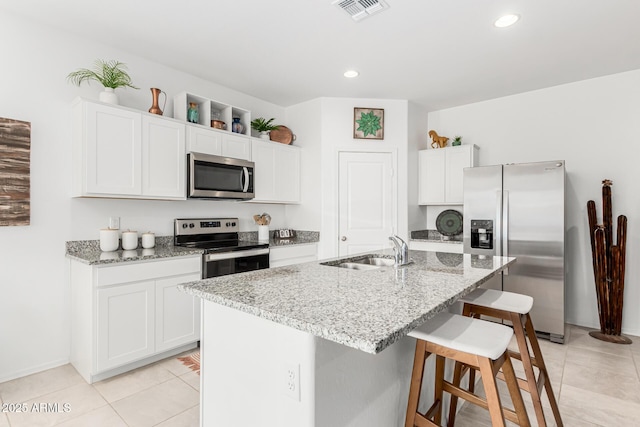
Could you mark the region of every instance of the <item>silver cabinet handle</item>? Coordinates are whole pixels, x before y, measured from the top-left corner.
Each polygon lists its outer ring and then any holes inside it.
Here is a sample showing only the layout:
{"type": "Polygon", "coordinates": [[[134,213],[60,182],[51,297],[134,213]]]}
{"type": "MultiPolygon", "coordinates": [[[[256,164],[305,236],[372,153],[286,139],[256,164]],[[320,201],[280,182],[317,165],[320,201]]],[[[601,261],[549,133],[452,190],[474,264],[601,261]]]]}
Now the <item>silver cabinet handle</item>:
{"type": "Polygon", "coordinates": [[[341,239],[341,241],[346,241],[347,239],[347,237],[346,236],[342,236],[341,239]]]}

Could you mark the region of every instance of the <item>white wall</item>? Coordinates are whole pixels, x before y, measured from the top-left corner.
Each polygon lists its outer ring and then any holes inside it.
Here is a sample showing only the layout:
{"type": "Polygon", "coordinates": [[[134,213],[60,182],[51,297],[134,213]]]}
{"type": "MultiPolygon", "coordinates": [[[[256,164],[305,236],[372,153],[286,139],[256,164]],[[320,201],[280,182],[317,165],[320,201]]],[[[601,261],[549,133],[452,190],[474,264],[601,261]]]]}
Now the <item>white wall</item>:
{"type": "Polygon", "coordinates": [[[194,77],[109,47],[25,21],[4,12],[0,16],[0,39],[4,40],[2,56],[0,117],[31,121],[31,225],[24,227],[0,227],[0,372],[0,382],[67,362],[69,354],[69,287],[65,275],[64,241],[98,238],[98,229],[107,225],[108,215],[121,216],[121,228],[153,231],[160,235],[172,235],[172,220],[177,217],[238,215],[242,232],[258,230],[250,216],[266,211],[272,215],[274,227],[287,227],[284,206],[212,201],[185,201],[181,202],[95,199],[71,199],[71,102],[76,96],[97,99],[101,86],[94,84],[78,88],[66,83],[66,75],[77,68],[90,67],[96,58],[121,60],[127,64],[134,83],[140,90],[117,90],[122,105],[147,111],[151,104],[150,87],[159,87],[170,95],[164,115],[172,115],[172,97],[180,91],[187,91],[251,110],[254,116],[275,117],[278,123],[284,120],[284,109],[236,91],[194,77]]]}
{"type": "Polygon", "coordinates": [[[408,150],[407,154],[408,162],[406,166],[407,170],[407,181],[408,205],[407,210],[408,226],[408,230],[420,230],[425,228],[425,213],[426,207],[418,205],[419,184],[418,151],[428,148],[429,143],[427,122],[428,116],[427,110],[419,105],[409,102],[409,109],[408,132],[408,150]]]}
{"type": "Polygon", "coordinates": [[[323,258],[338,256],[338,152],[342,150],[388,150],[397,154],[398,189],[398,232],[402,238],[408,236],[407,220],[407,150],[408,102],[404,100],[337,98],[322,98],[287,108],[287,119],[300,122],[306,133],[313,133],[309,138],[304,138],[305,143],[312,141],[306,149],[304,154],[309,170],[303,168],[302,194],[306,194],[307,200],[313,198],[312,205],[295,208],[287,207],[287,217],[296,228],[305,228],[297,224],[304,224],[307,228],[320,231],[320,242],[318,248],[318,257],[323,258]],[[353,112],[355,107],[383,108],[385,113],[384,118],[384,140],[358,140],[353,138],[353,112]],[[316,122],[311,121],[308,116],[315,117],[316,122]]]}
{"type": "Polygon", "coordinates": [[[640,295],[640,265],[633,260],[638,260],[640,232],[640,198],[637,193],[640,176],[638,149],[640,133],[640,70],[628,72],[574,83],[435,112],[429,114],[429,127],[445,135],[462,135],[466,144],[477,144],[480,148],[480,165],[566,159],[567,182],[566,191],[566,259],[567,271],[566,294],[566,318],[569,323],[599,328],[596,303],[586,205],[588,200],[596,201],[599,221],[602,222],[601,181],[606,178],[613,180],[613,217],[624,213],[628,218],[627,255],[623,332],[640,336],[640,311],[637,306],[640,295]]]}

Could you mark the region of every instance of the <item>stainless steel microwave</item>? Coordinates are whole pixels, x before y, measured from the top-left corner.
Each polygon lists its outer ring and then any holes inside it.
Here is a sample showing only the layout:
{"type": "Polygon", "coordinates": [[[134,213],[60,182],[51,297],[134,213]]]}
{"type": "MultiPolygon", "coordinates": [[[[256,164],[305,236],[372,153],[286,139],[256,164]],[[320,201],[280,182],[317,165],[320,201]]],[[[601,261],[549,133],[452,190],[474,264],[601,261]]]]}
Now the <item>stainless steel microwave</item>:
{"type": "Polygon", "coordinates": [[[245,200],[254,198],[254,162],[245,160],[191,152],[187,154],[188,176],[188,198],[214,199],[230,199],[245,200]]]}

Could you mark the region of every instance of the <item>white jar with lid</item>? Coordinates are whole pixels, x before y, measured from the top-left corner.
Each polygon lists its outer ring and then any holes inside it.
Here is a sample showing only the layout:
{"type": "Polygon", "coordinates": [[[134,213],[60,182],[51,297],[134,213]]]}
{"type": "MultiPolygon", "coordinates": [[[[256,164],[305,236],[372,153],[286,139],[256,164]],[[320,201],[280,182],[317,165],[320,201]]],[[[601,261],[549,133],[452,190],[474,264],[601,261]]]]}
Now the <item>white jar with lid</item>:
{"type": "Polygon", "coordinates": [[[105,252],[116,251],[119,245],[119,241],[118,237],[119,231],[118,229],[100,229],[100,249],[105,252]]]}
{"type": "Polygon", "coordinates": [[[133,250],[137,248],[138,244],[138,235],[137,231],[126,230],[122,232],[122,248],[125,250],[133,250]]]}
{"type": "Polygon", "coordinates": [[[141,237],[142,241],[142,247],[145,249],[155,248],[155,234],[149,231],[150,232],[143,233],[141,237]]]}

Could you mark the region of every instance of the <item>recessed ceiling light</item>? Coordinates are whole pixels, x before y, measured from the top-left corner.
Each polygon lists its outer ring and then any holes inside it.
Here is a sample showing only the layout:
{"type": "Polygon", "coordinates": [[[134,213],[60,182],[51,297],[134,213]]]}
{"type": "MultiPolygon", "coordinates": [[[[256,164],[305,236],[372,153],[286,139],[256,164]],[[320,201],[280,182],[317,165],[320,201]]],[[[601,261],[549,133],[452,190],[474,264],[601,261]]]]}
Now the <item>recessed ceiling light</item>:
{"type": "Polygon", "coordinates": [[[494,26],[501,28],[510,26],[516,23],[520,18],[520,16],[516,14],[509,14],[502,16],[499,18],[494,22],[494,26]]]}
{"type": "Polygon", "coordinates": [[[347,78],[354,78],[358,76],[359,74],[359,72],[354,70],[348,70],[344,72],[344,76],[347,78]]]}

